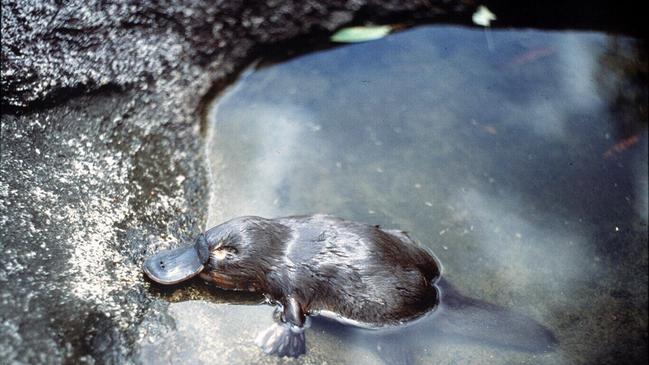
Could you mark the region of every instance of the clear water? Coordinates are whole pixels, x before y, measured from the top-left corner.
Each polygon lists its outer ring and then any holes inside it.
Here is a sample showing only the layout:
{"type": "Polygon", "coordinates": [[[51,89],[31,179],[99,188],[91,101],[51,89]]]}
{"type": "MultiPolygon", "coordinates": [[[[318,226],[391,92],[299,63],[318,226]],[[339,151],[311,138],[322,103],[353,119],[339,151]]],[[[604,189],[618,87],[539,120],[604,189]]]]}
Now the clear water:
{"type": "MultiPolygon", "coordinates": [[[[381,40],[316,52],[246,74],[215,103],[209,118],[207,155],[212,181],[208,228],[236,215],[256,215],[272,217],[296,214],[325,213],[405,231],[433,250],[443,264],[444,276],[465,295],[514,309],[547,326],[556,336],[560,345],[550,353],[536,354],[491,346],[478,340],[462,341],[442,336],[401,339],[413,363],[592,363],[645,359],[647,348],[647,86],[634,80],[635,75],[647,72],[646,57],[640,60],[634,40],[593,33],[520,31],[492,31],[490,48],[484,31],[447,27],[422,27],[391,35],[381,40]]],[[[377,359],[370,348],[360,356],[353,340],[346,339],[344,346],[318,360],[335,362],[343,353],[370,363],[377,359]]],[[[311,354],[330,346],[316,330],[307,333],[311,354]]],[[[254,327],[257,323],[244,317],[242,327],[254,327]]],[[[296,362],[315,361],[308,354],[296,362]]]]}

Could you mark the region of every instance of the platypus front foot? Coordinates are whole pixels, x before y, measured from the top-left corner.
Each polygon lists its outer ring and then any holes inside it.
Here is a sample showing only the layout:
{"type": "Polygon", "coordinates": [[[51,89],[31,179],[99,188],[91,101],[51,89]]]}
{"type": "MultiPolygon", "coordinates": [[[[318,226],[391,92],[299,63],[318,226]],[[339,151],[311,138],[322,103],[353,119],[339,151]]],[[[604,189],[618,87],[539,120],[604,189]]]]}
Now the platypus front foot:
{"type": "Polygon", "coordinates": [[[269,328],[258,335],[255,342],[266,354],[270,354],[282,357],[297,357],[305,353],[306,349],[305,342],[304,328],[299,327],[288,323],[275,323],[269,328]]]}

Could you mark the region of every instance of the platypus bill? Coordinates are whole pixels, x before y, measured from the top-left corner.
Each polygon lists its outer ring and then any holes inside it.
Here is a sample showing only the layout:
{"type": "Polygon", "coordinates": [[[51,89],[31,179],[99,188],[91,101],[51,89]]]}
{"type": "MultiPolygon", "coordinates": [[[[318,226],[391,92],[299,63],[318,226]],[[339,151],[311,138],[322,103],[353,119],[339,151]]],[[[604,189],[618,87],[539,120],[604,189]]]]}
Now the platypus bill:
{"type": "MultiPolygon", "coordinates": [[[[148,277],[161,284],[175,284],[199,275],[203,279],[225,289],[260,292],[273,304],[277,305],[274,325],[259,335],[256,342],[266,353],[281,356],[296,357],[306,352],[304,332],[306,317],[316,315],[331,317],[343,323],[369,328],[403,325],[423,316],[436,308],[440,300],[440,290],[436,284],[440,277],[440,266],[433,255],[418,245],[403,231],[383,229],[377,226],[358,223],[324,215],[315,215],[268,219],[250,216],[236,218],[215,227],[200,235],[192,245],[157,253],[145,261],[144,270],[148,277]]],[[[501,323],[505,316],[495,310],[487,310],[468,305],[480,313],[494,316],[493,321],[501,323]]],[[[531,326],[548,338],[547,330],[529,318],[526,328],[531,326]]],[[[449,294],[449,304],[463,297],[450,290],[443,290],[449,294]]],[[[463,304],[454,307],[466,308],[463,304]]]]}

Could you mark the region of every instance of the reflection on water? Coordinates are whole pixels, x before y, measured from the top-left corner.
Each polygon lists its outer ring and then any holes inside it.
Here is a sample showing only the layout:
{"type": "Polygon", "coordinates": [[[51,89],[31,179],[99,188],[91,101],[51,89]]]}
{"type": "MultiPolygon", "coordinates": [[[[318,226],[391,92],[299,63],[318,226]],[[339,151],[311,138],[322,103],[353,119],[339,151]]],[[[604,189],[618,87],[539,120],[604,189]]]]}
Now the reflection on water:
{"type": "Polygon", "coordinates": [[[390,36],[382,40],[319,52],[250,73],[217,102],[211,114],[207,155],[213,180],[208,227],[238,215],[279,216],[319,212],[405,230],[435,252],[444,266],[444,276],[466,295],[511,308],[544,324],[553,331],[561,345],[548,354],[532,354],[489,346],[478,341],[453,341],[439,336],[426,339],[403,338],[402,349],[416,343],[409,358],[416,363],[590,363],[646,358],[647,300],[647,127],[646,82],[631,82],[638,74],[646,80],[646,57],[638,63],[634,42],[601,34],[522,31],[492,31],[494,50],[490,51],[481,31],[442,27],[423,27],[390,36]]]}

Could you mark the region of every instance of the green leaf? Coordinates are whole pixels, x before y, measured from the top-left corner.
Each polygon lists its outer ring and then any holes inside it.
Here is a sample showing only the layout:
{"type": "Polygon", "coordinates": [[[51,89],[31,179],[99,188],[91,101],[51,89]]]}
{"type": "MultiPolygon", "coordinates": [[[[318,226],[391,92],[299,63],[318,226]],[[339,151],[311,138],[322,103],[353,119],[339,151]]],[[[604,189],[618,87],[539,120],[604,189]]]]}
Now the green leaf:
{"type": "Polygon", "coordinates": [[[339,30],[331,36],[330,40],[334,42],[347,43],[362,42],[374,40],[382,38],[391,32],[392,27],[388,25],[383,25],[379,26],[360,26],[344,28],[339,30]]]}

